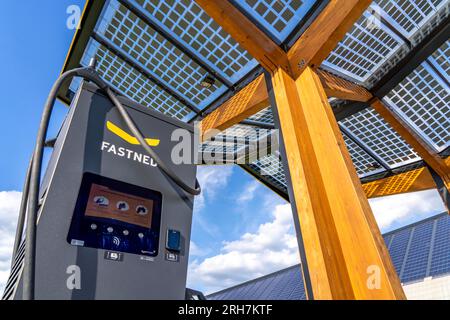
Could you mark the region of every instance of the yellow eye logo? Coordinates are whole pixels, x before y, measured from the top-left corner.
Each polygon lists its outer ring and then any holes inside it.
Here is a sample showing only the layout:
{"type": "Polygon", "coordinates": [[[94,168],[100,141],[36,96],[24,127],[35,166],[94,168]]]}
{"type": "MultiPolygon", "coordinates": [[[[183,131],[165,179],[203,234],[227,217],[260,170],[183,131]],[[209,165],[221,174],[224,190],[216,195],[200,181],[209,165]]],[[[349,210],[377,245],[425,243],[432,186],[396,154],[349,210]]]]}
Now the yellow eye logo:
{"type": "MultiPolygon", "coordinates": [[[[117,126],[111,122],[107,120],[107,129],[111,132],[118,136],[125,141],[133,145],[140,145],[140,144],[137,138],[131,135],[117,126]]],[[[158,139],[145,139],[148,145],[152,147],[156,147],[160,144],[160,140],[158,139]]]]}

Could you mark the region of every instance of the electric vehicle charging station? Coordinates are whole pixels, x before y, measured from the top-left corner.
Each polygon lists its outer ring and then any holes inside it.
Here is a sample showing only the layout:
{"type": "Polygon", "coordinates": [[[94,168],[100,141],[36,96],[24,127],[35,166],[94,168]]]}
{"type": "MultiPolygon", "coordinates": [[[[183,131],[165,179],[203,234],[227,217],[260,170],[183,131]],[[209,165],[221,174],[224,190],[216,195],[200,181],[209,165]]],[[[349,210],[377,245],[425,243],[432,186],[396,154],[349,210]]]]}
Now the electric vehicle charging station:
{"type": "MultiPolygon", "coordinates": [[[[137,139],[131,134],[114,104],[95,85],[84,82],[74,98],[68,115],[57,138],[52,155],[40,189],[40,205],[36,234],[35,299],[185,299],[188,257],[194,196],[185,192],[158,168],[157,164],[144,150],[137,139]]],[[[174,164],[171,157],[172,149],[180,141],[172,141],[171,136],[175,129],[183,129],[187,132],[192,146],[194,142],[194,130],[192,126],[141,106],[127,99],[119,98],[130,116],[145,136],[147,142],[165,164],[187,185],[194,186],[196,179],[196,166],[192,164],[174,164]]],[[[21,299],[23,288],[23,260],[24,244],[16,257],[3,299],[21,299]]]]}

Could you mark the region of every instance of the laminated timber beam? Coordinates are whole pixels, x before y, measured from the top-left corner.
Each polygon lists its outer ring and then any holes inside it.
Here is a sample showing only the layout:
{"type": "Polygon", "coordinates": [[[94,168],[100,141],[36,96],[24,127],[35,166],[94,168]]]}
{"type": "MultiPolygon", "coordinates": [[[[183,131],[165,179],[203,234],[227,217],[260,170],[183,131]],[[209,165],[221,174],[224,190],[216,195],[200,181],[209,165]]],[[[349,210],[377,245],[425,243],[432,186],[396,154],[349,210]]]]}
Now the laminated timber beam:
{"type": "Polygon", "coordinates": [[[372,0],[330,0],[328,4],[318,16],[289,50],[287,55],[291,68],[293,79],[297,78],[306,67],[318,68],[331,52],[344,37],[347,32],[352,28],[354,24],[362,15],[367,8],[371,4],[372,0]]]}
{"type": "Polygon", "coordinates": [[[334,75],[324,70],[317,69],[317,73],[321,81],[325,91],[328,97],[333,97],[338,98],[344,100],[362,102],[368,102],[373,96],[368,90],[361,86],[357,84],[351,82],[340,77],[334,75]]]}
{"type": "Polygon", "coordinates": [[[220,132],[246,119],[250,116],[269,106],[269,102],[264,75],[262,74],[253,81],[247,86],[233,96],[223,104],[205,117],[199,124],[202,140],[203,141],[208,140],[220,132]]]}
{"type": "MultiPolygon", "coordinates": [[[[200,126],[202,134],[202,141],[208,140],[216,134],[230,127],[243,121],[252,115],[264,109],[270,105],[269,98],[264,77],[264,75],[261,75],[232,97],[209,114],[200,122],[200,126]]],[[[367,102],[372,98],[372,94],[366,89],[349,81],[334,75],[324,70],[317,70],[317,73],[328,97],[333,97],[348,100],[363,102],[367,102]]]]}
{"type": "Polygon", "coordinates": [[[394,175],[389,177],[376,180],[371,182],[363,183],[362,186],[367,198],[375,198],[408,193],[428,190],[436,188],[436,185],[430,172],[426,166],[394,175]]]}
{"type": "Polygon", "coordinates": [[[295,81],[284,70],[278,69],[273,75],[267,74],[272,105],[276,108],[275,117],[282,131],[285,165],[289,195],[294,215],[301,252],[301,257],[308,298],[321,299],[406,299],[402,288],[363,190],[340,131],[319,78],[312,68],[307,67],[295,81]],[[372,277],[376,269],[376,279],[372,277]]]}

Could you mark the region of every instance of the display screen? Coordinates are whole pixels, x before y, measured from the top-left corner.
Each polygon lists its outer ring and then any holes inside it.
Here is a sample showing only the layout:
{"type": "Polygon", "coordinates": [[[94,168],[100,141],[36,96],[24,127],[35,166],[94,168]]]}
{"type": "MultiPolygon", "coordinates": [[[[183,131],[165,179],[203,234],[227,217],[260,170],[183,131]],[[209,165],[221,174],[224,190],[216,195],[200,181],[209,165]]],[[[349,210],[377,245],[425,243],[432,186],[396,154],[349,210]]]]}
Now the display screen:
{"type": "Polygon", "coordinates": [[[143,198],[113,190],[107,186],[92,184],[90,190],[88,201],[85,213],[86,216],[102,218],[108,218],[148,228],[151,228],[153,208],[153,200],[143,198]]]}
{"type": "Polygon", "coordinates": [[[158,253],[162,204],[162,196],[160,192],[86,172],[83,177],[67,239],[68,243],[72,245],[117,251],[150,256],[156,256],[158,253]]]}

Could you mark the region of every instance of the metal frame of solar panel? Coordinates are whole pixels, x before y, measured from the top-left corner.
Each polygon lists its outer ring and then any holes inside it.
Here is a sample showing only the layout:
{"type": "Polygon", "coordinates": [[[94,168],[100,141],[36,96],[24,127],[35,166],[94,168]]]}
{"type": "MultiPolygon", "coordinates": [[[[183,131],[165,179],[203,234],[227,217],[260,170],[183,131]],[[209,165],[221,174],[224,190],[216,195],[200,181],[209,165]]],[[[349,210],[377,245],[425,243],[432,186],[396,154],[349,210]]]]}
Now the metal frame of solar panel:
{"type": "MultiPolygon", "coordinates": [[[[184,0],[168,1],[141,0],[88,1],[87,14],[83,16],[82,27],[75,37],[65,69],[79,65],[87,65],[91,57],[97,57],[99,72],[117,92],[127,96],[143,105],[188,122],[201,119],[233,94],[244,84],[252,80],[261,73],[257,61],[253,58],[193,1],[184,0]],[[204,88],[199,84],[207,76],[212,76],[216,82],[211,88],[204,88]]],[[[411,53],[423,47],[430,34],[449,23],[450,3],[444,0],[402,1],[375,0],[320,67],[370,89],[376,89],[387,75],[399,65],[405,64],[411,53]]],[[[450,73],[450,45],[447,41],[437,46],[434,42],[432,54],[424,57],[420,64],[382,95],[384,102],[407,123],[438,153],[446,154],[450,146],[450,87],[448,80],[450,73]]],[[[346,143],[359,176],[364,181],[370,181],[424,165],[416,152],[371,108],[359,106],[351,109],[339,122],[346,143]]],[[[323,9],[325,1],[313,1],[233,0],[232,3],[281,47],[293,41],[305,27],[305,23],[323,9]]],[[[267,168],[268,161],[280,155],[271,155],[244,166],[245,169],[286,199],[286,177],[279,167],[267,168]]],[[[274,125],[272,111],[270,107],[224,132],[243,139],[258,125],[270,127],[274,125]]],[[[68,102],[68,92],[76,90],[78,82],[74,81],[60,98],[68,102]]],[[[218,144],[214,142],[205,142],[200,150],[212,151],[218,144]]],[[[237,152],[239,146],[224,147],[225,152],[237,152]]],[[[339,106],[339,101],[330,98],[332,106],[339,106]]]]}

